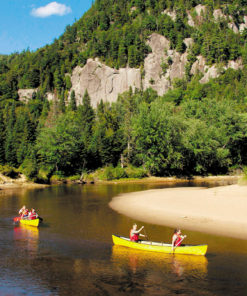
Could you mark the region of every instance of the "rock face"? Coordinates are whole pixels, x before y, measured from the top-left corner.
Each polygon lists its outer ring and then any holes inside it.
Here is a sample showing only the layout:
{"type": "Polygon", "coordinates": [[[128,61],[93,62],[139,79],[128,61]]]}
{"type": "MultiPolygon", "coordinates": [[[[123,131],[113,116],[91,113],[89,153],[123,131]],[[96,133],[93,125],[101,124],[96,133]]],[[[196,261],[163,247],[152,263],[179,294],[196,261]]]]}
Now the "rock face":
{"type": "Polygon", "coordinates": [[[176,12],[173,10],[165,9],[167,10],[164,10],[163,14],[166,14],[171,17],[172,20],[175,21],[177,16],[176,12]]]}
{"type": "MultiPolygon", "coordinates": [[[[158,95],[163,95],[172,87],[172,81],[176,78],[183,78],[185,75],[185,67],[187,62],[188,50],[193,44],[193,38],[187,38],[183,41],[187,49],[183,54],[171,49],[169,40],[156,33],[152,33],[147,43],[153,51],[144,59],[144,68],[142,74],[140,69],[126,67],[118,70],[110,67],[102,63],[97,59],[88,59],[86,65],[82,67],[77,66],[73,71],[71,77],[72,86],[70,92],[74,89],[76,97],[77,104],[81,104],[85,91],[87,90],[91,99],[91,103],[93,107],[97,106],[101,99],[106,102],[113,102],[117,100],[118,95],[132,88],[132,90],[139,89],[146,89],[150,87],[157,91],[158,95]]],[[[234,61],[229,61],[228,64],[220,67],[216,65],[208,66],[205,58],[201,56],[197,56],[197,60],[193,64],[191,68],[191,74],[194,75],[200,73],[204,74],[200,81],[202,83],[206,83],[212,78],[218,77],[222,72],[229,68],[238,69],[242,67],[242,63],[241,59],[234,61]]],[[[31,99],[33,94],[37,89],[22,89],[18,91],[20,100],[25,101],[31,99]]],[[[55,100],[55,95],[47,92],[46,96],[48,100],[55,100]]],[[[198,10],[198,14],[204,12],[201,6],[198,10]]],[[[70,93],[67,99],[70,100],[70,93]]]]}
{"type": "Polygon", "coordinates": [[[19,100],[23,102],[27,102],[32,98],[33,94],[34,93],[38,90],[36,89],[19,89],[18,92],[19,100]]]}
{"type": "MultiPolygon", "coordinates": [[[[222,20],[228,20],[228,28],[230,28],[236,34],[243,31],[247,28],[247,16],[243,16],[244,20],[244,22],[237,25],[233,20],[233,17],[230,15],[225,15],[222,11],[221,9],[215,9],[213,12],[213,16],[215,21],[218,22],[222,20]]],[[[200,5],[195,6],[191,11],[187,11],[188,23],[188,25],[192,27],[196,27],[199,23],[202,23],[206,19],[205,17],[208,12],[207,11],[207,7],[204,5],[198,4],[200,5]],[[194,13],[194,17],[192,17],[192,13],[194,13]]],[[[163,13],[169,15],[172,19],[174,22],[176,19],[176,12],[177,11],[165,9],[163,13]]]]}
{"type": "MultiPolygon", "coordinates": [[[[131,87],[133,89],[143,87],[144,90],[150,87],[157,91],[158,95],[162,95],[167,92],[170,87],[171,89],[171,81],[175,78],[183,78],[185,73],[185,67],[187,60],[187,52],[180,54],[174,50],[170,50],[170,42],[165,37],[153,32],[147,43],[151,47],[152,51],[145,59],[144,64],[144,76],[142,80],[140,69],[128,68],[123,68],[118,70],[108,67],[97,60],[89,59],[86,65],[82,68],[78,66],[73,71],[71,78],[72,88],[75,92],[77,103],[81,104],[84,93],[87,90],[91,100],[92,106],[97,106],[101,99],[104,101],[113,102],[117,100],[118,95],[126,91],[131,87]],[[166,73],[163,74],[162,63],[168,64],[168,59],[170,58],[171,63],[167,68],[166,73]]],[[[190,47],[193,41],[191,38],[186,38],[185,43],[190,47]]]]}
{"type": "MultiPolygon", "coordinates": [[[[32,99],[33,94],[39,90],[37,89],[19,89],[18,92],[19,100],[26,103],[27,102],[32,99]]],[[[55,94],[50,92],[47,92],[45,97],[46,97],[48,101],[53,101],[55,98],[55,94]]]]}
{"type": "Polygon", "coordinates": [[[78,66],[74,69],[71,78],[72,88],[75,92],[77,103],[81,104],[83,96],[86,90],[87,90],[90,97],[92,106],[97,106],[101,99],[104,101],[112,102],[117,100],[118,94],[120,94],[132,87],[132,89],[139,88],[141,87],[141,78],[140,69],[128,68],[124,68],[117,70],[109,67],[99,62],[98,60],[88,59],[87,64],[82,68],[78,66]]]}
{"type": "Polygon", "coordinates": [[[243,67],[241,58],[235,61],[228,61],[228,64],[224,66],[220,67],[218,67],[215,64],[210,67],[207,65],[206,64],[206,60],[205,58],[201,56],[197,56],[197,60],[193,63],[191,70],[191,74],[195,75],[196,74],[201,73],[204,75],[203,76],[200,81],[202,83],[206,83],[212,78],[217,78],[221,73],[221,72],[231,68],[235,70],[239,69],[243,67]]]}
{"type": "Polygon", "coordinates": [[[169,80],[163,74],[162,76],[163,71],[161,67],[161,63],[167,61],[168,56],[169,55],[165,53],[170,49],[170,43],[165,37],[155,33],[152,34],[148,43],[152,50],[152,52],[145,58],[144,65],[145,76],[143,80],[143,88],[146,89],[150,87],[156,90],[159,95],[163,94],[170,88],[171,84],[169,80]]]}

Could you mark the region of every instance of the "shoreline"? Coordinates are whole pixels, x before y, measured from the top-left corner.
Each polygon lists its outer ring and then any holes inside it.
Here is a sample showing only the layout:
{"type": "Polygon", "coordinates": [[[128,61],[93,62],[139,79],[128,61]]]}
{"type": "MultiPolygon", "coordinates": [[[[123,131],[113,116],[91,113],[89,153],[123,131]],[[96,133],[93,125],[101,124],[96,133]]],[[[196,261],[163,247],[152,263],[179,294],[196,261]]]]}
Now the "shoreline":
{"type": "Polygon", "coordinates": [[[7,192],[11,190],[26,189],[35,189],[44,188],[50,185],[34,183],[30,182],[24,182],[22,183],[12,183],[0,184],[0,192],[7,192]]]}
{"type": "Polygon", "coordinates": [[[29,181],[28,181],[24,175],[22,175],[18,178],[14,179],[6,176],[0,173],[0,192],[4,192],[12,190],[21,189],[22,189],[43,188],[48,186],[45,184],[40,184],[29,181]]]}
{"type": "Polygon", "coordinates": [[[137,192],[120,195],[112,199],[109,205],[112,209],[135,220],[159,225],[196,231],[235,238],[247,240],[247,186],[235,185],[224,186],[208,188],[194,187],[187,187],[159,189],[137,192]]]}
{"type": "Polygon", "coordinates": [[[222,181],[227,182],[231,182],[235,181],[238,182],[240,178],[240,176],[235,175],[231,176],[225,175],[221,175],[223,176],[205,176],[207,177],[199,176],[193,176],[192,178],[188,178],[184,177],[183,178],[173,177],[153,177],[153,176],[140,179],[128,178],[124,179],[108,180],[97,180],[96,179],[95,184],[113,184],[132,183],[152,183],[171,184],[192,183],[199,183],[197,184],[203,183],[218,182],[222,181]]]}
{"type": "Polygon", "coordinates": [[[30,182],[32,181],[27,181],[25,177],[18,179],[12,179],[8,177],[4,177],[1,173],[0,177],[5,179],[5,183],[0,183],[0,191],[3,190],[23,188],[42,188],[54,185],[69,184],[87,185],[88,184],[129,184],[142,183],[144,184],[149,183],[158,184],[156,183],[165,184],[187,184],[192,183],[197,184],[221,182],[225,183],[232,182],[236,182],[239,180],[239,176],[234,175],[232,176],[208,176],[204,177],[200,176],[195,176],[191,178],[187,178],[185,177],[181,178],[175,177],[152,177],[154,176],[139,179],[135,178],[129,178],[110,180],[94,180],[93,182],[89,182],[83,183],[78,180],[73,181],[64,179],[65,180],[54,181],[49,184],[45,184],[30,182]]]}

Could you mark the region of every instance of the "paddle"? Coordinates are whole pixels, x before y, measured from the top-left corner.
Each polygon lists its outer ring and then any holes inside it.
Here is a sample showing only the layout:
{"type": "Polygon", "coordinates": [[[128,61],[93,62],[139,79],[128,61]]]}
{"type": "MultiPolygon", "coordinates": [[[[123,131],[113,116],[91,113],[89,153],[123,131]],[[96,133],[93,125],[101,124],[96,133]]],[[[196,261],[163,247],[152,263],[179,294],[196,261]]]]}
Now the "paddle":
{"type": "Polygon", "coordinates": [[[145,229],[145,227],[143,228],[144,230],[145,236],[149,242],[149,239],[145,229]]]}
{"type": "Polygon", "coordinates": [[[19,215],[18,217],[14,217],[13,220],[15,222],[19,222],[21,218],[19,215]]]}
{"type": "Polygon", "coordinates": [[[41,223],[43,220],[43,218],[39,216],[38,215],[38,219],[40,220],[41,223]]]}

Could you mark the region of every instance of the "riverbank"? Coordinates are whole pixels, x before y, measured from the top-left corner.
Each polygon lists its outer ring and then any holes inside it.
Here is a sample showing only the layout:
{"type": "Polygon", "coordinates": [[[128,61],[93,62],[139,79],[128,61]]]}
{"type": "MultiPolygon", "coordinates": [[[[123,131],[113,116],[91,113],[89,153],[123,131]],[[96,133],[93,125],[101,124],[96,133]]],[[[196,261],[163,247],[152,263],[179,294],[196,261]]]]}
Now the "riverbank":
{"type": "Polygon", "coordinates": [[[215,184],[217,181],[218,185],[226,185],[239,182],[240,177],[238,176],[210,176],[204,177],[200,176],[196,176],[189,178],[183,177],[185,178],[169,177],[158,177],[150,176],[152,177],[140,178],[142,179],[134,178],[126,178],[114,180],[95,180],[95,183],[119,184],[124,183],[153,183],[158,184],[156,183],[165,184],[187,184],[191,183],[196,184],[205,184],[203,183],[211,184],[209,183],[215,184]]]}
{"type": "Polygon", "coordinates": [[[170,188],[131,193],[122,195],[115,198],[110,202],[110,207],[120,213],[130,217],[137,221],[137,220],[149,223],[197,231],[243,239],[247,239],[247,186],[233,185],[209,188],[188,187],[180,188],[170,188]]]}
{"type": "Polygon", "coordinates": [[[209,176],[205,177],[197,176],[191,178],[163,177],[154,177],[154,176],[142,178],[125,178],[113,180],[106,180],[92,179],[81,181],[80,178],[69,177],[67,178],[54,178],[50,180],[50,184],[45,184],[35,183],[27,180],[27,178],[23,175],[16,179],[7,177],[0,173],[0,190],[19,188],[39,188],[46,187],[51,185],[72,184],[127,184],[125,183],[137,184],[141,183],[146,184],[146,183],[174,185],[186,185],[191,183],[204,186],[202,185],[208,184],[208,185],[217,183],[219,185],[229,185],[235,183],[237,183],[240,177],[238,176],[209,176]]]}
{"type": "Polygon", "coordinates": [[[3,191],[14,189],[24,188],[28,189],[35,188],[42,188],[47,186],[47,185],[35,183],[27,180],[27,179],[24,175],[20,174],[19,177],[15,178],[11,178],[4,175],[0,173],[0,190],[5,190],[3,191]]]}

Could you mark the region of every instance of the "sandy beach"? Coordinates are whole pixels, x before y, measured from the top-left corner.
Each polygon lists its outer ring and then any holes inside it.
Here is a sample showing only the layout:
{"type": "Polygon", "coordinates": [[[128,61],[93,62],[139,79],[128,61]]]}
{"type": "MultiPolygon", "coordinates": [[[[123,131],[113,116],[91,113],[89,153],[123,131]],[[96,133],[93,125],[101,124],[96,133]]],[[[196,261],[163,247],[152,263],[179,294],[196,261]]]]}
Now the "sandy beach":
{"type": "Polygon", "coordinates": [[[120,213],[130,217],[137,221],[137,220],[154,224],[168,226],[220,235],[243,239],[247,239],[247,186],[233,185],[219,187],[209,188],[188,187],[184,188],[170,188],[144,191],[121,195],[114,198],[110,203],[110,207],[120,213]]]}

